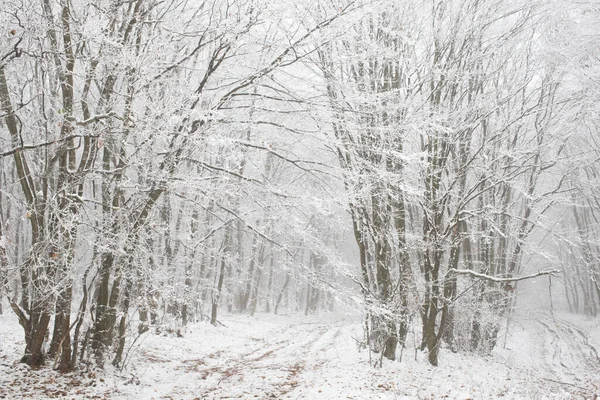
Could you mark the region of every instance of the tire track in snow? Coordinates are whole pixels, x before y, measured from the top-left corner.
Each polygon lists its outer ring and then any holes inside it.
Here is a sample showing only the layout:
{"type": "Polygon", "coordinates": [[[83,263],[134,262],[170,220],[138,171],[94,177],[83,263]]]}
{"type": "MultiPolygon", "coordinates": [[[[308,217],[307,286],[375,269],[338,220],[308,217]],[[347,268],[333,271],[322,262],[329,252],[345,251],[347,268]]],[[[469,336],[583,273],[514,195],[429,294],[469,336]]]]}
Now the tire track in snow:
{"type": "Polygon", "coordinates": [[[555,337],[568,347],[568,354],[576,365],[580,366],[582,360],[587,368],[595,370],[600,370],[600,358],[597,349],[589,343],[589,338],[582,330],[568,321],[561,319],[553,319],[546,317],[547,323],[540,321],[540,323],[553,333],[555,337]],[[556,329],[551,329],[548,324],[554,324],[556,329]]]}
{"type": "MultiPolygon", "coordinates": [[[[306,361],[313,358],[312,353],[320,350],[334,340],[334,334],[328,337],[332,330],[324,324],[295,324],[271,333],[269,343],[262,342],[242,354],[228,354],[224,352],[220,353],[219,365],[198,365],[194,373],[207,383],[201,390],[201,399],[249,398],[272,399],[280,399],[299,385],[300,378],[306,366],[306,361]]],[[[179,387],[173,389],[174,396],[182,394],[187,388],[179,387]]]]}
{"type": "Polygon", "coordinates": [[[565,320],[544,316],[536,321],[543,327],[546,345],[541,348],[548,371],[553,375],[552,379],[543,378],[547,381],[569,389],[577,388],[580,395],[586,397],[594,394],[590,386],[598,387],[594,382],[600,374],[600,360],[596,348],[590,344],[588,336],[576,326],[565,320]]]}
{"type": "Polygon", "coordinates": [[[337,378],[331,373],[338,370],[340,355],[336,346],[338,338],[342,333],[343,329],[336,327],[330,327],[312,346],[306,354],[305,367],[302,374],[297,379],[302,383],[294,387],[289,394],[291,398],[297,399],[302,398],[312,398],[307,396],[306,390],[314,388],[316,382],[322,384],[328,380],[337,378]]]}
{"type": "Polygon", "coordinates": [[[562,320],[560,321],[564,328],[570,332],[574,338],[578,338],[581,340],[578,343],[582,354],[588,354],[588,357],[584,357],[588,363],[588,366],[598,369],[600,368],[600,356],[597,349],[589,343],[589,337],[584,332],[574,325],[566,321],[562,320]]]}

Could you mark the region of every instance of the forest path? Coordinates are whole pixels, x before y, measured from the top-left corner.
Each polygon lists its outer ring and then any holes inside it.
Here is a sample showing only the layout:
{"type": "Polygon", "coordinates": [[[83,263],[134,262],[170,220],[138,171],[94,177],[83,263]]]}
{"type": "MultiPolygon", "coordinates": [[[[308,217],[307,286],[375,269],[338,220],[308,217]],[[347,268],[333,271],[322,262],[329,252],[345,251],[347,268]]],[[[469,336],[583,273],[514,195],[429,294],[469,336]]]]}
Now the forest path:
{"type": "Polygon", "coordinates": [[[591,398],[600,388],[600,343],[596,334],[597,328],[593,326],[593,320],[587,328],[579,319],[577,324],[571,322],[568,314],[560,313],[534,312],[518,319],[510,330],[513,337],[512,351],[516,353],[524,353],[509,362],[517,366],[522,367],[536,375],[550,387],[556,391],[565,390],[585,398],[591,398]],[[523,350],[518,350],[521,345],[523,350]]]}
{"type": "Polygon", "coordinates": [[[376,359],[369,359],[368,352],[358,352],[354,338],[361,335],[360,325],[357,320],[313,319],[304,320],[300,317],[262,316],[257,319],[245,316],[229,316],[223,319],[224,326],[214,327],[207,324],[196,324],[181,338],[163,338],[152,335],[139,354],[136,368],[155,368],[146,377],[140,376],[142,391],[139,398],[152,399],[378,399],[494,398],[504,396],[511,398],[591,398],[600,391],[600,361],[598,351],[600,342],[594,333],[597,329],[594,325],[586,326],[580,318],[573,324],[567,314],[525,313],[511,328],[507,349],[494,351],[501,358],[485,359],[467,354],[453,354],[445,348],[440,367],[432,368],[426,362],[424,353],[406,350],[402,362],[384,362],[384,368],[371,368],[376,359]]]}
{"type": "Polygon", "coordinates": [[[590,337],[580,328],[568,321],[555,316],[548,316],[537,320],[544,328],[546,345],[543,352],[546,364],[555,376],[547,378],[549,382],[558,383],[582,389],[582,394],[592,397],[593,393],[587,393],[590,383],[597,382],[600,376],[600,359],[596,347],[590,343],[590,337]]]}
{"type": "Polygon", "coordinates": [[[71,374],[61,374],[49,367],[34,371],[17,362],[24,346],[22,329],[12,314],[0,317],[0,398],[14,399],[18,398],[47,399],[51,398],[130,400],[254,399],[359,400],[468,399],[587,399],[600,394],[600,319],[588,319],[580,315],[555,314],[554,318],[546,313],[528,311],[512,320],[508,334],[502,337],[492,355],[487,357],[468,352],[453,353],[446,347],[440,354],[440,365],[435,368],[428,364],[426,352],[417,351],[419,332],[410,332],[407,349],[403,351],[401,361],[384,361],[381,368],[372,367],[378,355],[357,347],[356,339],[361,339],[363,333],[360,319],[328,314],[312,317],[297,315],[223,315],[223,326],[215,327],[205,322],[190,325],[180,337],[175,334],[150,332],[139,338],[127,359],[127,367],[122,371],[112,369],[91,371],[84,368],[71,374]]]}
{"type": "MultiPolygon", "coordinates": [[[[144,398],[165,399],[219,399],[242,398],[271,399],[298,398],[289,394],[300,386],[310,385],[312,380],[323,375],[324,371],[335,365],[340,353],[336,347],[338,337],[344,330],[343,324],[332,322],[295,322],[282,324],[264,323],[260,331],[242,326],[239,319],[232,321],[223,321],[227,329],[202,326],[204,330],[223,330],[223,339],[217,343],[205,343],[202,336],[214,338],[216,335],[204,335],[200,332],[190,332],[178,339],[146,344],[135,362],[138,365],[147,365],[149,369],[159,366],[165,373],[149,372],[154,378],[152,387],[140,393],[144,398]]],[[[140,367],[142,376],[145,371],[140,367]]]]}

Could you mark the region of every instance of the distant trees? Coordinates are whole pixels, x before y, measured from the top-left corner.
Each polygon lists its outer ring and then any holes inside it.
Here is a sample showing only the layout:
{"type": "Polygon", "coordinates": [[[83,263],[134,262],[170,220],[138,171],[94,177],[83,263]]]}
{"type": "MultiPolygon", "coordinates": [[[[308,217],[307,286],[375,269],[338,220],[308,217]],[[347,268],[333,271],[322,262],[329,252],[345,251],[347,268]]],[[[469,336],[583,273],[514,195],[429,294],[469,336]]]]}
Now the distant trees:
{"type": "Polygon", "coordinates": [[[581,312],[591,317],[597,316],[600,305],[600,267],[598,255],[599,221],[598,184],[599,172],[598,155],[600,150],[597,136],[598,128],[598,102],[600,94],[598,59],[593,49],[593,45],[599,38],[599,33],[595,27],[600,21],[600,11],[596,2],[584,1],[575,5],[565,2],[560,2],[556,5],[565,11],[554,19],[553,43],[547,50],[557,61],[558,67],[564,70],[573,109],[569,123],[569,133],[571,138],[565,151],[569,157],[566,166],[568,192],[563,200],[565,212],[560,218],[559,238],[555,240],[560,251],[557,257],[563,270],[563,282],[568,309],[573,312],[581,312]]]}

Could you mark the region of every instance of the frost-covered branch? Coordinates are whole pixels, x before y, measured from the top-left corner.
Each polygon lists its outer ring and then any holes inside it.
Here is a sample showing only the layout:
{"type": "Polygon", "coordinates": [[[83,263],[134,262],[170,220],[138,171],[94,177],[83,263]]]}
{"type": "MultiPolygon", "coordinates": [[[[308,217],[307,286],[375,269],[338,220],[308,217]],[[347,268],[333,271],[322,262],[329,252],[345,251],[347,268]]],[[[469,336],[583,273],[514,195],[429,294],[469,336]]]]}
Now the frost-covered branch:
{"type": "Polygon", "coordinates": [[[77,134],[75,135],[71,135],[55,140],[36,144],[24,145],[19,146],[7,151],[0,154],[0,158],[12,155],[22,150],[30,150],[57,144],[66,142],[72,139],[81,138],[97,138],[101,135],[95,134],[97,135],[83,135],[77,134]]]}
{"type": "Polygon", "coordinates": [[[457,274],[464,275],[470,275],[474,277],[484,279],[495,282],[512,282],[530,279],[540,276],[547,275],[552,275],[562,272],[559,270],[554,270],[540,271],[534,274],[510,278],[502,278],[481,273],[476,272],[471,270],[455,269],[450,269],[449,271],[457,274]]]}

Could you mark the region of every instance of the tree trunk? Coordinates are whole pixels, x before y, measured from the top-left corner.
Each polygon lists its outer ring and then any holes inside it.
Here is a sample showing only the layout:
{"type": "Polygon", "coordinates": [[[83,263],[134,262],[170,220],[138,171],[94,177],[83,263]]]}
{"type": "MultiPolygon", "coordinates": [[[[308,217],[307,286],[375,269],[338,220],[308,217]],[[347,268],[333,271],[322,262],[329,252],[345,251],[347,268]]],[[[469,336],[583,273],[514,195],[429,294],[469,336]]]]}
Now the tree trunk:
{"type": "Polygon", "coordinates": [[[267,287],[267,295],[266,299],[265,312],[270,314],[271,310],[271,305],[273,293],[273,289],[274,267],[274,259],[275,255],[271,249],[270,262],[269,271],[269,275],[267,287]]]}
{"type": "Polygon", "coordinates": [[[240,311],[243,312],[248,308],[249,303],[252,292],[253,283],[255,278],[254,277],[254,272],[256,267],[258,254],[262,250],[263,244],[258,242],[259,235],[255,234],[253,238],[251,251],[251,255],[249,267],[246,279],[245,289],[241,297],[240,302],[240,311]]]}
{"type": "Polygon", "coordinates": [[[218,305],[223,286],[224,278],[225,273],[229,255],[230,251],[230,243],[232,231],[231,223],[226,228],[220,257],[220,270],[218,276],[218,282],[216,287],[213,291],[212,299],[211,318],[210,323],[216,326],[217,322],[218,312],[218,305]]]}
{"type": "Polygon", "coordinates": [[[104,362],[106,352],[112,341],[112,334],[114,325],[116,321],[116,305],[118,297],[118,285],[119,278],[116,278],[111,291],[109,287],[111,273],[114,261],[114,255],[110,252],[106,252],[101,255],[101,262],[99,274],[99,279],[96,302],[95,323],[92,332],[92,346],[96,359],[97,365],[102,366],[104,362]]]}
{"type": "Polygon", "coordinates": [[[287,288],[290,281],[290,273],[286,271],[286,274],[284,282],[280,291],[277,297],[276,304],[275,302],[274,314],[277,314],[280,305],[287,288]]]}

